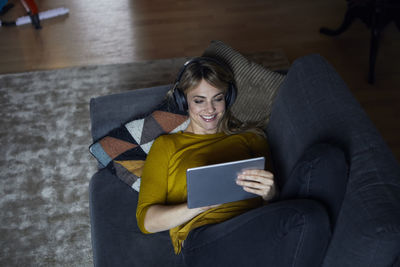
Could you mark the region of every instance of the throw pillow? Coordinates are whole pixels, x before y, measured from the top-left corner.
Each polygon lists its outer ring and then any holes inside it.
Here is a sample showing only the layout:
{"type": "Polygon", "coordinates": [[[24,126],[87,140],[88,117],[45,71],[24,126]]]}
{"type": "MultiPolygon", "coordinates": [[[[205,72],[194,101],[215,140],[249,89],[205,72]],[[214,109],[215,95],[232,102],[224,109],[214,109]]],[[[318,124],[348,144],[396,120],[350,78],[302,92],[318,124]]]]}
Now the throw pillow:
{"type": "Polygon", "coordinates": [[[178,112],[174,103],[168,98],[158,107],[149,114],[138,117],[111,131],[105,136],[91,145],[90,150],[92,154],[102,165],[106,167],[119,178],[137,191],[139,191],[140,179],[145,160],[153,142],[159,136],[163,134],[175,133],[182,130],[186,129],[189,122],[189,118],[186,114],[178,112]]]}
{"type": "Polygon", "coordinates": [[[220,41],[212,41],[207,49],[204,51],[203,56],[216,58],[229,66],[232,70],[234,74],[237,90],[237,98],[235,103],[232,107],[232,113],[235,117],[244,122],[262,122],[266,125],[270,116],[272,104],[281,83],[282,83],[286,75],[271,71],[260,65],[248,59],[231,47],[220,41]]]}

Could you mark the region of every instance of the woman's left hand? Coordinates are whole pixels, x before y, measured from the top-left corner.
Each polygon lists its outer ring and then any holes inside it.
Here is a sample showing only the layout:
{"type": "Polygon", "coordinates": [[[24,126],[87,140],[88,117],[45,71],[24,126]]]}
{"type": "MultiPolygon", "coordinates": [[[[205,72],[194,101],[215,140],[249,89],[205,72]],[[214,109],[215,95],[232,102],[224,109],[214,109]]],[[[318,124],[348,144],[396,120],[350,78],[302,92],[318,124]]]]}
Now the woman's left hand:
{"type": "Polygon", "coordinates": [[[236,181],[238,185],[242,186],[245,191],[256,194],[262,197],[265,201],[272,199],[276,194],[276,187],[274,179],[274,175],[271,172],[263,170],[259,170],[253,169],[255,170],[246,170],[239,174],[236,181]]]}

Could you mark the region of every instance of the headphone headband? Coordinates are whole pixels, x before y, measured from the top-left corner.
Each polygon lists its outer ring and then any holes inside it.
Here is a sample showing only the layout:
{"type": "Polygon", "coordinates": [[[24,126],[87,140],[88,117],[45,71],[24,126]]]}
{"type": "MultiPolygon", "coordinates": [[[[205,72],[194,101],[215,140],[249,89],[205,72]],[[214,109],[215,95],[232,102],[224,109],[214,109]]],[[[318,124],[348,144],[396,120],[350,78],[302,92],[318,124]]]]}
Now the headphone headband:
{"type": "Polygon", "coordinates": [[[227,71],[231,72],[232,73],[231,69],[224,63],[214,58],[208,57],[195,57],[185,62],[179,73],[175,82],[175,84],[179,84],[180,81],[188,65],[189,65],[196,62],[205,61],[212,62],[222,67],[227,71]]]}

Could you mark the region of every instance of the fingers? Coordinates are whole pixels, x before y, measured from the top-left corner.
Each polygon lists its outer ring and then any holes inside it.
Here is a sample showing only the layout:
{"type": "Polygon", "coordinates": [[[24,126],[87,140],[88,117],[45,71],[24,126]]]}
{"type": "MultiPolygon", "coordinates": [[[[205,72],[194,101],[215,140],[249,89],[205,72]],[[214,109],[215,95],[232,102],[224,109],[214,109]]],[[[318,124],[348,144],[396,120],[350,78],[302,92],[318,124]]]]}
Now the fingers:
{"type": "Polygon", "coordinates": [[[274,175],[270,172],[263,170],[247,170],[239,174],[236,181],[238,185],[242,186],[245,191],[256,194],[263,197],[266,200],[272,199],[275,194],[275,190],[274,175]]]}
{"type": "Polygon", "coordinates": [[[251,185],[255,185],[255,188],[260,188],[260,186],[264,185],[269,186],[274,184],[274,175],[270,172],[263,170],[246,170],[239,174],[236,181],[243,182],[241,185],[252,187],[251,185]]]}

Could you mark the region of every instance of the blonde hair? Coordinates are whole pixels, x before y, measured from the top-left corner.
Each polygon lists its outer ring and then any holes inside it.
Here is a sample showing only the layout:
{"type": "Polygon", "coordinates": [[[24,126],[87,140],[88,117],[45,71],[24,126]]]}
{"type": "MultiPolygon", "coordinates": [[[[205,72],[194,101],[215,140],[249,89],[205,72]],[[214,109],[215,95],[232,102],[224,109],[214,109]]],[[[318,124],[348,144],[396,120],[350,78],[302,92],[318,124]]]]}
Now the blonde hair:
{"type": "MultiPolygon", "coordinates": [[[[180,90],[187,97],[188,92],[197,87],[201,82],[203,80],[222,91],[225,97],[230,86],[235,86],[235,82],[233,72],[226,66],[220,64],[213,60],[207,60],[207,58],[200,58],[188,64],[184,70],[176,86],[169,91],[168,95],[172,97],[174,90],[180,90]]],[[[259,123],[243,123],[232,115],[229,105],[227,106],[224,115],[219,123],[218,130],[219,132],[223,132],[229,135],[245,132],[253,132],[265,137],[265,132],[261,129],[262,125],[259,123]]]]}

